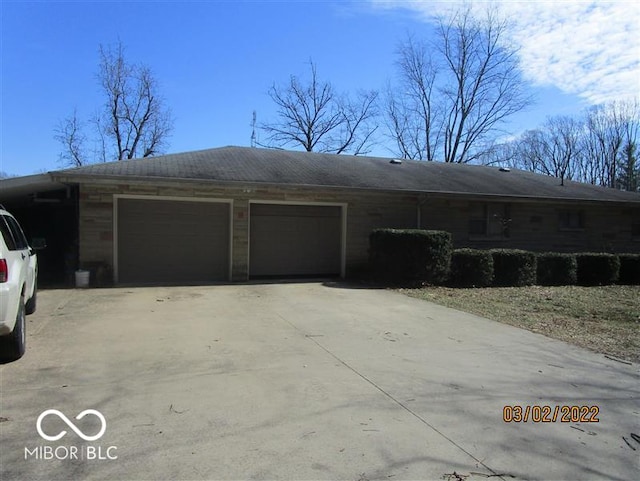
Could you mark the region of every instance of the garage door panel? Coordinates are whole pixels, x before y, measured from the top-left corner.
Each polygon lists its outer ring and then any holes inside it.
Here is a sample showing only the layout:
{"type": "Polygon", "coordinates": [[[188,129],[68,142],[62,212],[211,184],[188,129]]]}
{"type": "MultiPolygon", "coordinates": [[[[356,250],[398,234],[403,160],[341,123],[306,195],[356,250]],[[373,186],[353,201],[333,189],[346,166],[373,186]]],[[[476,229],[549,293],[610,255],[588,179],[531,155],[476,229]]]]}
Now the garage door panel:
{"type": "Polygon", "coordinates": [[[161,283],[202,282],[228,279],[229,225],[229,206],[225,203],[131,199],[118,199],[118,273],[119,283],[161,283]]]}
{"type": "Polygon", "coordinates": [[[332,206],[314,206],[259,204],[251,204],[250,241],[250,273],[251,277],[284,276],[339,275],[341,268],[341,208],[332,206]]]}

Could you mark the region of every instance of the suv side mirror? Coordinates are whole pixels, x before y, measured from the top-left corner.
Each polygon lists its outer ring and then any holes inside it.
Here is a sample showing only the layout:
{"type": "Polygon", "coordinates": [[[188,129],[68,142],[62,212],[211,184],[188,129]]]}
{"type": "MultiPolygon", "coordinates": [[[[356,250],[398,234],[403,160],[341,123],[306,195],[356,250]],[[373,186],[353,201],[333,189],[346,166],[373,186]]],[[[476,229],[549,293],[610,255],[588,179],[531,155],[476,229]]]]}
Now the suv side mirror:
{"type": "Polygon", "coordinates": [[[46,240],[45,238],[33,238],[31,243],[31,247],[35,250],[41,250],[46,248],[47,247],[46,240]]]}

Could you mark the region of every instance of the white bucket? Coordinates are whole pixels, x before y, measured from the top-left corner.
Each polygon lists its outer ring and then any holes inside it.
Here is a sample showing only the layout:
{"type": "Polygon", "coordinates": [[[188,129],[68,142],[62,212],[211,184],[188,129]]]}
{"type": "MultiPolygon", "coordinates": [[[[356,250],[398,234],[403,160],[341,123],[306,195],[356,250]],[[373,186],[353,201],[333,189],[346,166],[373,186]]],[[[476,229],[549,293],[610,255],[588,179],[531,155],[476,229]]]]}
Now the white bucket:
{"type": "Polygon", "coordinates": [[[75,272],[75,279],[76,287],[80,288],[84,288],[89,287],[90,275],[90,271],[86,270],[79,270],[75,272]]]}

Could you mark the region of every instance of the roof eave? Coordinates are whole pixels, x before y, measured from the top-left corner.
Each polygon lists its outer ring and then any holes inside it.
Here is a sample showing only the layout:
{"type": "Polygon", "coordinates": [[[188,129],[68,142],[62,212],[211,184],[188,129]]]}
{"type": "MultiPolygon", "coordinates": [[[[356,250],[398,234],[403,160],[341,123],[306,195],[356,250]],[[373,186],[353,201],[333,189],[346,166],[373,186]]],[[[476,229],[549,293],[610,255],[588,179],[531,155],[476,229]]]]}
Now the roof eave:
{"type": "Polygon", "coordinates": [[[499,198],[523,201],[552,202],[566,202],[624,204],[640,205],[640,200],[600,199],[577,197],[526,195],[517,195],[476,192],[432,190],[398,189],[388,189],[372,187],[364,187],[341,185],[328,185],[242,181],[153,176],[92,175],[82,174],[60,173],[52,172],[50,174],[54,180],[61,184],[80,183],[135,183],[139,184],[160,183],[168,185],[178,183],[205,184],[213,184],[229,186],[245,186],[249,185],[261,187],[268,186],[279,187],[325,189],[336,190],[350,190],[374,192],[397,193],[413,195],[428,195],[442,197],[489,198],[495,199],[499,198]]]}
{"type": "Polygon", "coordinates": [[[68,186],[55,179],[53,173],[43,173],[19,177],[13,177],[0,180],[0,196],[6,198],[19,196],[36,192],[44,192],[66,188],[68,186]]]}

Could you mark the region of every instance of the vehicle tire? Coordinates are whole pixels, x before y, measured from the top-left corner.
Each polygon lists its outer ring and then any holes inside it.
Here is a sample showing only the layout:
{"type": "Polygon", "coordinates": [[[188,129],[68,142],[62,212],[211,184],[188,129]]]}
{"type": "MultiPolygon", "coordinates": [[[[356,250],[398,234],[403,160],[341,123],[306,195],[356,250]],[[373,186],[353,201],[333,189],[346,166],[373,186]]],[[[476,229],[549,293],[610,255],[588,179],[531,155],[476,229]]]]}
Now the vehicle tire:
{"type": "Polygon", "coordinates": [[[26,343],[26,331],[25,308],[24,299],[20,297],[15,327],[11,333],[5,336],[0,336],[0,362],[9,362],[14,361],[22,357],[25,351],[26,343]]]}
{"type": "Polygon", "coordinates": [[[34,286],[33,294],[31,298],[26,302],[25,307],[25,314],[28,315],[32,314],[36,311],[37,303],[37,281],[34,286]]]}

